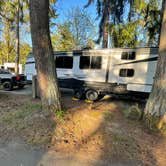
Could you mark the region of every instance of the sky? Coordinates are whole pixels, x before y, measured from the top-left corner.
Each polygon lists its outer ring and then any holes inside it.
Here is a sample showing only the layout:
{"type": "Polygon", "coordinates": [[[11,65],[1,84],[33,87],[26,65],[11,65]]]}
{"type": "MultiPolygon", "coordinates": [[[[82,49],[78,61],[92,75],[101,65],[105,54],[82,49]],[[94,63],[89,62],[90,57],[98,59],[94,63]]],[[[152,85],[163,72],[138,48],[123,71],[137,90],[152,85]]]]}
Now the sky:
{"type": "MultiPolygon", "coordinates": [[[[65,18],[65,16],[68,10],[70,10],[75,7],[77,7],[84,8],[84,7],[87,3],[88,0],[57,0],[56,7],[57,11],[57,15],[58,13],[59,15],[57,19],[57,21],[63,22],[65,18]]],[[[96,18],[96,8],[95,4],[90,5],[88,8],[84,9],[93,17],[91,18],[96,18]]]]}
{"type": "MultiPolygon", "coordinates": [[[[63,23],[66,19],[67,12],[73,8],[76,7],[84,8],[84,7],[87,3],[88,0],[57,0],[56,5],[55,3],[56,14],[58,14],[58,16],[56,20],[54,21],[57,23],[63,23]]],[[[88,8],[85,9],[92,18],[94,21],[96,17],[96,8],[95,4],[90,5],[88,8]]],[[[31,38],[29,34],[25,35],[25,33],[23,32],[24,35],[21,35],[22,40],[30,44],[31,46],[31,38]]]]}

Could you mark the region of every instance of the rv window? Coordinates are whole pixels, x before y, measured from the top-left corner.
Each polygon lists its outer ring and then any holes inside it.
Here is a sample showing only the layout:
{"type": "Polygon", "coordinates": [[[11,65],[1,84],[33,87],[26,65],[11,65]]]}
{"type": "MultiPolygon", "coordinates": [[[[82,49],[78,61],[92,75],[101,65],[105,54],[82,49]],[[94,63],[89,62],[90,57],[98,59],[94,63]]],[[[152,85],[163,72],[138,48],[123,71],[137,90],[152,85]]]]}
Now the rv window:
{"type": "Polygon", "coordinates": [[[134,75],[134,70],[132,69],[120,69],[119,76],[122,77],[133,77],[134,75]]]}
{"type": "Polygon", "coordinates": [[[63,56],[61,57],[56,57],[56,68],[63,68],[68,69],[72,69],[73,65],[73,57],[69,57],[63,56]]]}
{"type": "Polygon", "coordinates": [[[94,69],[101,69],[101,61],[102,57],[100,56],[92,56],[91,63],[91,68],[94,69]]]}
{"type": "Polygon", "coordinates": [[[88,56],[81,56],[80,59],[80,69],[101,69],[101,63],[102,57],[100,56],[90,56],[92,57],[88,56]]]}
{"type": "Polygon", "coordinates": [[[135,56],[135,52],[122,52],[121,59],[126,60],[134,60],[136,55],[135,56]]]}
{"type": "Polygon", "coordinates": [[[89,69],[90,67],[90,56],[80,56],[80,63],[79,67],[80,65],[80,69],[89,69]]]}

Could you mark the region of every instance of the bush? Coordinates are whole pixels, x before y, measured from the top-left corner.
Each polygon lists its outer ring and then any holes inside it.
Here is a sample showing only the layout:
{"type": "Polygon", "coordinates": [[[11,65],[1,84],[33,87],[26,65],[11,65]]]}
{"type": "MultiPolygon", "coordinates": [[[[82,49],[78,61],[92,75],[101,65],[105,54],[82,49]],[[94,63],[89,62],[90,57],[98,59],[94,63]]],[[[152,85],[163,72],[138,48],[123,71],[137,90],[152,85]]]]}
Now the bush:
{"type": "Polygon", "coordinates": [[[131,106],[129,109],[125,110],[124,114],[125,114],[126,117],[132,120],[140,120],[142,116],[142,112],[143,113],[136,104],[135,106],[131,106]]]}

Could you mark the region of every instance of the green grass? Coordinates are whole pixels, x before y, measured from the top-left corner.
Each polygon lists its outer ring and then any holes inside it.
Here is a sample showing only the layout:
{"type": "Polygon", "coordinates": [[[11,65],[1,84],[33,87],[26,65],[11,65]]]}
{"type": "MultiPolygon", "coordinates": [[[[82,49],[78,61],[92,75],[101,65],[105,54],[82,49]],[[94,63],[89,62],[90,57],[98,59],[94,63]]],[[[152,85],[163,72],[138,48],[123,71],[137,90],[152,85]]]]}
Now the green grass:
{"type": "Polygon", "coordinates": [[[59,119],[63,119],[67,111],[63,109],[64,110],[58,110],[56,113],[56,115],[59,119]]]}

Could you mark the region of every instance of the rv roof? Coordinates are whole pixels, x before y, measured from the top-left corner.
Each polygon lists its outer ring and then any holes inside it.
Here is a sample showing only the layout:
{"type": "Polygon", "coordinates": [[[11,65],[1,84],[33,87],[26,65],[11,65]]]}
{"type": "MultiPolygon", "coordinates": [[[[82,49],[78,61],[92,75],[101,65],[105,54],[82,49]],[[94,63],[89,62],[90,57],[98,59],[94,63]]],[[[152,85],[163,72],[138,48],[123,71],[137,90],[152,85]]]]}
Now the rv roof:
{"type": "Polygon", "coordinates": [[[83,55],[89,54],[93,56],[94,55],[100,54],[100,52],[103,56],[103,54],[107,54],[113,52],[111,53],[121,52],[119,53],[123,52],[127,52],[134,51],[138,54],[158,54],[158,48],[156,47],[150,47],[152,48],[148,47],[147,48],[143,47],[145,48],[119,48],[103,49],[98,49],[81,50],[65,51],[57,51],[53,53],[56,55],[64,55],[73,56],[71,55],[75,56],[80,55],[78,56],[83,55]]]}
{"type": "MultiPolygon", "coordinates": [[[[54,55],[64,56],[62,55],[73,56],[87,55],[89,54],[93,56],[93,55],[97,55],[96,53],[100,54],[100,52],[103,56],[103,54],[107,54],[113,52],[111,53],[122,52],[134,51],[138,54],[158,54],[158,47],[141,47],[137,48],[113,48],[105,49],[107,48],[99,49],[87,49],[81,50],[65,51],[56,51],[55,50],[54,55]]],[[[31,54],[30,52],[29,55],[28,54],[27,59],[32,58],[33,56],[32,52],[31,54]]]]}

